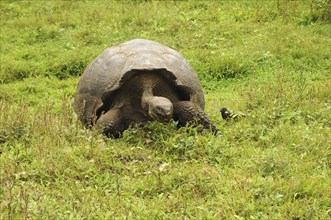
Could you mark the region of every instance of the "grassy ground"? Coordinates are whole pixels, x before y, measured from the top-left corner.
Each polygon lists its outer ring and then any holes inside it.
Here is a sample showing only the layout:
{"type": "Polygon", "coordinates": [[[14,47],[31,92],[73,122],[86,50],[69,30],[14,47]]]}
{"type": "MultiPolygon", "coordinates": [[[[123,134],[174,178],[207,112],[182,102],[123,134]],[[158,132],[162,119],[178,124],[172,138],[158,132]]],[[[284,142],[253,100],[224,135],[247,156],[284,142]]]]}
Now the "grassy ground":
{"type": "Polygon", "coordinates": [[[73,1],[69,2],[51,1],[0,1],[1,14],[0,127],[0,185],[1,219],[331,219],[331,122],[331,101],[330,47],[331,43],[330,6],[326,1],[277,1],[141,2],[73,1]],[[130,128],[121,139],[107,139],[95,131],[83,129],[71,107],[71,101],[80,75],[89,62],[107,47],[134,38],[147,38],[170,46],[181,52],[197,71],[203,85],[206,97],[206,111],[223,134],[215,137],[207,133],[200,133],[194,128],[176,129],[176,123],[165,124],[151,123],[142,128],[130,128]],[[224,106],[247,115],[237,122],[223,122],[218,109],[224,106]]]}

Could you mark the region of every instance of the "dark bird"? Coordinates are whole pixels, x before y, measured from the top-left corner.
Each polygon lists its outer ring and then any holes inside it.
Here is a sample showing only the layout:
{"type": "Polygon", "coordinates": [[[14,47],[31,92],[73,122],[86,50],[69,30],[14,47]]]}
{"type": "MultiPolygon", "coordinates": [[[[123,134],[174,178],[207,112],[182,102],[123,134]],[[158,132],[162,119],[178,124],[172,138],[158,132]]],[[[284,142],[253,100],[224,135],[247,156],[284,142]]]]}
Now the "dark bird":
{"type": "Polygon", "coordinates": [[[242,114],[234,114],[230,112],[227,108],[224,107],[220,109],[220,110],[223,120],[232,120],[236,121],[240,118],[246,115],[242,114]]]}

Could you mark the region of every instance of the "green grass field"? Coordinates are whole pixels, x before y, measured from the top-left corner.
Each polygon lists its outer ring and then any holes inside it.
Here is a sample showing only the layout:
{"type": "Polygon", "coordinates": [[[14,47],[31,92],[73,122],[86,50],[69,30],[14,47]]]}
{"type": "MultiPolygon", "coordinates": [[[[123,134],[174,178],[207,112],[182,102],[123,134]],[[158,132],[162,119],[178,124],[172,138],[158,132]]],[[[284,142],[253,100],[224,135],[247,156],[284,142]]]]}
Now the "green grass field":
{"type": "Polygon", "coordinates": [[[331,219],[331,10],[331,2],[326,0],[293,1],[285,0],[255,1],[197,1],[173,2],[135,1],[129,2],[97,1],[17,1],[0,1],[1,20],[0,52],[1,58],[0,83],[0,200],[1,204],[0,219],[294,219],[331,219]],[[189,127],[177,129],[175,123],[163,124],[152,122],[141,128],[129,128],[120,139],[108,139],[96,131],[85,129],[77,119],[71,105],[79,77],[87,65],[106,48],[135,38],[144,38],[157,41],[178,50],[191,64],[197,72],[204,88],[207,113],[222,133],[217,136],[189,127]],[[237,121],[222,121],[219,109],[225,106],[236,113],[242,113],[246,116],[237,121]]]}

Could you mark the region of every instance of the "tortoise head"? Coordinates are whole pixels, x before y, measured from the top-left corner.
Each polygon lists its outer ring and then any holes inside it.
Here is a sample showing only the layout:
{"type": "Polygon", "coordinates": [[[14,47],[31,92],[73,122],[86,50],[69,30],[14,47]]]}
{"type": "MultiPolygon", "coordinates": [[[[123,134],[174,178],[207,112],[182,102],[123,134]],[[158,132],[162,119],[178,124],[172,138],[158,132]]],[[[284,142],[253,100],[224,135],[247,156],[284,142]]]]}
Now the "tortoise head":
{"type": "Polygon", "coordinates": [[[166,98],[158,96],[153,96],[155,97],[151,97],[148,102],[148,113],[151,118],[158,121],[162,122],[166,122],[170,121],[173,115],[173,106],[170,100],[166,98]]]}

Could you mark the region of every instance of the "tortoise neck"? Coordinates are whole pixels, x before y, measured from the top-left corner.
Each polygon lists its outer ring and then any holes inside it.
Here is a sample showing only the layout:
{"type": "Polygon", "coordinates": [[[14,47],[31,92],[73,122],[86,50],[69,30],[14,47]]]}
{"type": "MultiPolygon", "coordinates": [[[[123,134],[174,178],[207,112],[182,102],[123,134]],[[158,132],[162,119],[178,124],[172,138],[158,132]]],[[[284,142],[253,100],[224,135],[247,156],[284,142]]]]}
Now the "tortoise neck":
{"type": "Polygon", "coordinates": [[[158,81],[153,78],[151,78],[151,75],[143,75],[142,78],[144,79],[142,85],[141,84],[142,92],[142,103],[146,102],[147,101],[154,96],[153,88],[156,86],[157,82],[158,81]]]}
{"type": "Polygon", "coordinates": [[[143,78],[142,89],[141,104],[142,108],[146,111],[148,111],[150,102],[155,96],[153,91],[155,86],[159,83],[159,78],[152,74],[143,74],[142,77],[143,78]]]}
{"type": "Polygon", "coordinates": [[[146,111],[148,111],[149,106],[149,102],[154,96],[153,92],[153,88],[151,87],[147,88],[144,88],[143,93],[142,91],[141,104],[142,108],[146,111]]]}

